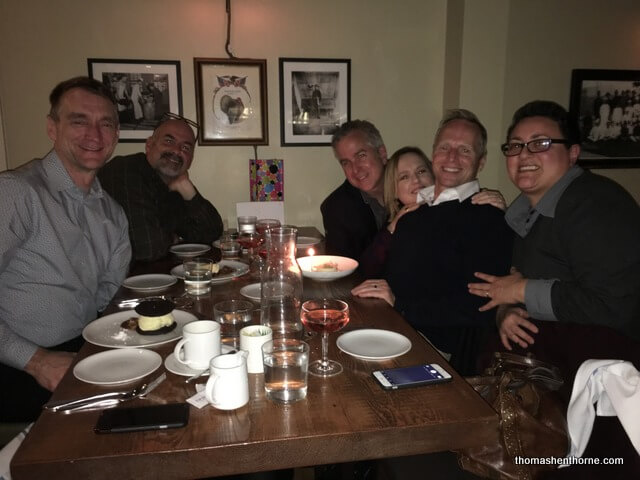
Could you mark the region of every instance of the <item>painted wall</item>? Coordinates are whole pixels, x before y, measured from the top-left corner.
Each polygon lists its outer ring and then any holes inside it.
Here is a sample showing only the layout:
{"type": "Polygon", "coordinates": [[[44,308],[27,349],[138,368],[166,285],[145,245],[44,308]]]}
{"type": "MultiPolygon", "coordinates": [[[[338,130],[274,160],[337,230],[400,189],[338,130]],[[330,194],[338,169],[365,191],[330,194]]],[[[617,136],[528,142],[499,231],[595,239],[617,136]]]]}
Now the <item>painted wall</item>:
{"type": "MultiPolygon", "coordinates": [[[[514,109],[535,98],[550,98],[568,107],[571,68],[613,68],[640,69],[640,3],[636,0],[482,0],[234,0],[231,48],[236,57],[267,58],[270,145],[258,148],[260,158],[283,158],[285,167],[285,208],[288,223],[321,226],[319,203],[344,177],[329,147],[280,147],[278,57],[352,58],[352,118],[367,118],[378,125],[390,150],[412,143],[430,152],[433,133],[445,107],[461,106],[475,111],[489,129],[489,162],[479,178],[484,185],[501,189],[510,200],[516,193],[508,179],[498,149],[514,109]]],[[[225,57],[226,21],[224,0],[114,0],[105,3],[94,0],[0,0],[0,90],[8,168],[13,168],[45,153],[51,146],[45,132],[48,93],[59,80],[87,72],[87,57],[181,60],[184,116],[196,119],[193,67],[193,57],[225,57]]],[[[254,155],[252,147],[203,147],[198,147],[191,172],[198,189],[215,204],[232,227],[235,222],[235,202],[248,200],[248,159],[254,155]]],[[[598,171],[618,180],[640,200],[640,170],[598,171]]],[[[143,150],[141,144],[119,144],[115,154],[125,154],[143,150]]]]}
{"type": "MultiPolygon", "coordinates": [[[[287,223],[322,226],[319,205],[328,193],[343,181],[344,176],[329,147],[280,147],[278,57],[352,58],[352,118],[368,118],[379,127],[390,151],[406,144],[417,144],[429,151],[432,136],[442,111],[446,0],[404,0],[398,4],[385,0],[233,0],[231,49],[236,57],[267,58],[269,126],[269,145],[258,149],[259,158],[284,158],[285,186],[285,208],[287,223]]],[[[193,67],[193,57],[225,57],[226,21],[224,0],[116,0],[108,2],[84,0],[0,0],[0,97],[4,104],[8,167],[15,167],[34,157],[43,155],[51,146],[45,132],[48,93],[59,80],[87,72],[87,57],[181,60],[184,116],[196,119],[193,67]]],[[[217,147],[199,146],[190,172],[202,194],[211,200],[231,226],[235,226],[235,202],[249,200],[248,160],[254,154],[251,146],[217,147]]],[[[120,144],[114,154],[126,154],[142,150],[144,144],[120,144]]]]}

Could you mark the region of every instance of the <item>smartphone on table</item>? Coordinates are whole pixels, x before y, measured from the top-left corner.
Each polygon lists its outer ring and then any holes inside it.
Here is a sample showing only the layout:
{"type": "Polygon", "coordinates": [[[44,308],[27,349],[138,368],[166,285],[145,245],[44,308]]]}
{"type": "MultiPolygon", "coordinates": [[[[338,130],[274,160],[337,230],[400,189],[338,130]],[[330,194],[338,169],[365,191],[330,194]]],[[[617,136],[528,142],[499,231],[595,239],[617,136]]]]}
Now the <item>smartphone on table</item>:
{"type": "Polygon", "coordinates": [[[97,433],[112,433],[177,428],[182,427],[187,425],[189,416],[189,405],[186,403],[178,403],[176,404],[167,404],[137,407],[111,409],[103,411],[98,420],[94,430],[97,433]]]}
{"type": "Polygon", "coordinates": [[[390,390],[425,385],[444,383],[452,380],[452,376],[438,364],[425,364],[421,365],[391,369],[379,370],[372,372],[373,376],[384,389],[390,390]]]}

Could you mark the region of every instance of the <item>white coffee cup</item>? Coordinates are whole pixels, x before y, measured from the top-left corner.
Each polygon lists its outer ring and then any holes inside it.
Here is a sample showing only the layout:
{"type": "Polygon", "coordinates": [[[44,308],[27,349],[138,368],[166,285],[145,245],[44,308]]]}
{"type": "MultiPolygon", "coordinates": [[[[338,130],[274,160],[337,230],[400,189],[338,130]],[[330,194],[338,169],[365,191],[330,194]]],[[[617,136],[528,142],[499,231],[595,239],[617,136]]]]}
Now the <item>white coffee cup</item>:
{"type": "Polygon", "coordinates": [[[205,388],[205,393],[207,401],[216,408],[223,410],[232,410],[243,406],[248,403],[249,397],[247,366],[246,360],[247,356],[247,351],[240,351],[233,354],[220,355],[210,360],[210,375],[205,388]]]}
{"type": "Polygon", "coordinates": [[[248,352],[247,363],[247,367],[248,373],[263,373],[264,370],[262,352],[262,345],[267,342],[272,340],[272,330],[269,326],[255,325],[242,328],[239,335],[240,339],[240,349],[248,352]]]}
{"type": "Polygon", "coordinates": [[[176,345],[174,351],[174,355],[177,361],[195,370],[204,370],[208,368],[212,358],[220,355],[221,348],[220,337],[220,324],[211,320],[198,320],[185,324],[182,331],[183,338],[176,345]]]}

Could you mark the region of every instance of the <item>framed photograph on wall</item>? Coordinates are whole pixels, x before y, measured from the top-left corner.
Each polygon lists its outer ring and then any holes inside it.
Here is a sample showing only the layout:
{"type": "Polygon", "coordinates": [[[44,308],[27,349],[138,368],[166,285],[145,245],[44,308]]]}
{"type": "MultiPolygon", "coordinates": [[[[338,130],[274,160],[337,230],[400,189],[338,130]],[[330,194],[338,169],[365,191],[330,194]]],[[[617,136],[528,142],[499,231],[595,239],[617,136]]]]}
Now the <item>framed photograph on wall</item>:
{"type": "Polygon", "coordinates": [[[311,146],[330,145],[332,135],[341,124],[350,120],[350,59],[327,59],[279,58],[281,130],[281,146],[311,146]]]}
{"type": "Polygon", "coordinates": [[[87,58],[89,76],[101,81],[111,88],[117,101],[120,124],[120,142],[143,142],[151,135],[159,120],[165,113],[170,112],[182,115],[181,71],[179,61],[151,60],[140,60],[87,58]]]}
{"type": "Polygon", "coordinates": [[[250,59],[234,59],[194,58],[196,99],[199,128],[199,145],[268,145],[266,60],[250,59]]]}
{"type": "Polygon", "coordinates": [[[578,121],[580,130],[581,150],[579,164],[588,168],[640,168],[640,70],[619,70],[575,69],[572,73],[570,111],[578,121]]]}

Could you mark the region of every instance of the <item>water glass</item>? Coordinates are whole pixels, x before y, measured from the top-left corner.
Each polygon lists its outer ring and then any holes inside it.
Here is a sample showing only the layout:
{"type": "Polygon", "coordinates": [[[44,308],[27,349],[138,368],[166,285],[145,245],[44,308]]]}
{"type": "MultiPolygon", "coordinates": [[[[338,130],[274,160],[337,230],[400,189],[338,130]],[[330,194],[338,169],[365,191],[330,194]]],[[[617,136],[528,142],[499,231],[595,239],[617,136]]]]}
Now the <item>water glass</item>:
{"type": "Polygon", "coordinates": [[[221,339],[222,343],[236,349],[239,349],[239,338],[240,330],[252,322],[252,310],[255,308],[252,302],[241,300],[228,300],[214,304],[214,318],[221,326],[221,339]]]}
{"type": "Polygon", "coordinates": [[[221,255],[223,259],[229,259],[238,258],[240,253],[240,244],[236,241],[230,238],[224,238],[220,240],[220,245],[221,255]]]}
{"type": "Polygon", "coordinates": [[[256,229],[257,217],[255,216],[239,216],[237,218],[238,228],[238,232],[240,235],[244,233],[254,233],[256,229]]]}
{"type": "Polygon", "coordinates": [[[265,343],[262,347],[264,370],[265,393],[268,398],[277,403],[292,403],[306,398],[307,392],[307,378],[309,354],[309,345],[302,340],[287,338],[277,338],[265,343]]]}
{"type": "Polygon", "coordinates": [[[211,291],[212,270],[213,260],[206,258],[198,257],[196,258],[186,259],[183,263],[185,289],[187,294],[197,296],[205,294],[211,291]]]}

